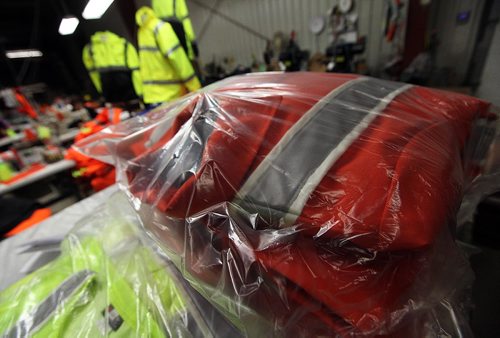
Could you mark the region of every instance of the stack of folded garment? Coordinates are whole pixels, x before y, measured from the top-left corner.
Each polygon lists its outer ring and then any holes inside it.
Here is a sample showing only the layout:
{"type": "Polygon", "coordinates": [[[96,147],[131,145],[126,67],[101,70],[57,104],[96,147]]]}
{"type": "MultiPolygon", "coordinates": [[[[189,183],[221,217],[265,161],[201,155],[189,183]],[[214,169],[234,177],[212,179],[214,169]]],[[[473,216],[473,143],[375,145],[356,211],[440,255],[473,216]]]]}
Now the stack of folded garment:
{"type": "Polygon", "coordinates": [[[449,318],[458,318],[457,293],[469,280],[470,270],[451,237],[457,212],[468,184],[481,172],[481,159],[469,145],[476,125],[494,120],[487,103],[471,97],[393,82],[351,75],[304,73],[269,73],[233,77],[142,117],[114,127],[79,144],[81,151],[109,162],[111,157],[147,231],[159,242],[177,265],[185,278],[247,335],[326,336],[420,336],[441,330],[454,335],[468,330],[457,324],[447,326],[445,315],[435,309],[449,303],[449,318]]]}

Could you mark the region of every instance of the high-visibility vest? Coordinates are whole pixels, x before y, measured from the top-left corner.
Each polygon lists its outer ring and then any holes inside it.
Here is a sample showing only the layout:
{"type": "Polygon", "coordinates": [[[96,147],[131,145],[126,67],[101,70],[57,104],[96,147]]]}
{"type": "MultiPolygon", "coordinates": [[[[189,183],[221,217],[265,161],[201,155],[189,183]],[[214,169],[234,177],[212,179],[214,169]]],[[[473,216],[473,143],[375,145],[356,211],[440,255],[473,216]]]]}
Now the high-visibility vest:
{"type": "Polygon", "coordinates": [[[143,82],[143,99],[145,103],[157,103],[170,101],[183,95],[189,91],[195,91],[201,87],[200,83],[193,69],[192,65],[173,30],[170,24],[159,20],[155,15],[152,9],[147,7],[143,7],[136,12],[136,21],[139,26],[138,39],[141,75],[143,82]]]}
{"type": "Polygon", "coordinates": [[[109,31],[99,32],[92,35],[90,43],[85,46],[83,50],[83,62],[89,73],[91,79],[98,92],[103,95],[109,101],[114,102],[127,101],[142,95],[142,83],[139,68],[139,61],[136,48],[125,39],[109,31]]]}
{"type": "Polygon", "coordinates": [[[181,29],[177,30],[174,26],[174,30],[182,44],[183,40],[187,41],[184,47],[188,56],[192,60],[197,56],[196,47],[193,50],[193,45],[196,45],[196,39],[191,20],[190,21],[188,8],[184,0],[152,0],[152,7],[157,17],[164,21],[172,23],[175,27],[176,22],[180,23],[181,29]],[[184,33],[184,37],[180,36],[184,33]]]}
{"type": "MultiPolygon", "coordinates": [[[[434,244],[444,245],[452,262],[459,255],[441,240],[453,220],[462,198],[462,190],[470,178],[464,158],[475,123],[488,118],[488,104],[475,98],[388,81],[351,75],[310,73],[262,73],[229,78],[210,90],[162,112],[168,117],[161,121],[156,115],[159,134],[149,127],[133,138],[143,146],[128,145],[129,137],[118,148],[131,165],[126,170],[129,192],[141,201],[141,212],[146,229],[182,259],[182,271],[192,280],[207,284],[251,307],[288,335],[307,336],[312,332],[319,336],[345,333],[376,334],[393,325],[394,316],[407,311],[416,281],[423,282],[437,258],[434,244]],[[151,216],[151,207],[161,216],[151,216]]],[[[418,292],[436,285],[422,284],[418,292]]]]}

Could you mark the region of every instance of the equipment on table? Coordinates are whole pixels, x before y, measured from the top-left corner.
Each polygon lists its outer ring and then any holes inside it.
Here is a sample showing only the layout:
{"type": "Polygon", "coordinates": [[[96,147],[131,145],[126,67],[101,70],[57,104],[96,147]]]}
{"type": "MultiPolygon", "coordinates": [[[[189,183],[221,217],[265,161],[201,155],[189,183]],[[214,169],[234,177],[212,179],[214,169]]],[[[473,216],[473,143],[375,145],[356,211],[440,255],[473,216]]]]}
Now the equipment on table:
{"type": "Polygon", "coordinates": [[[125,39],[109,31],[97,32],[91,36],[90,42],[83,48],[83,62],[97,91],[104,96],[107,101],[113,103],[133,100],[142,95],[142,84],[139,69],[139,61],[136,49],[125,39]]]}
{"type": "Polygon", "coordinates": [[[451,237],[458,209],[464,196],[482,170],[491,135],[475,132],[478,124],[491,124],[498,117],[489,111],[489,104],[472,97],[394,82],[345,74],[303,73],[264,73],[228,78],[207,90],[155,109],[146,115],[83,140],[78,146],[81,152],[118,165],[120,183],[133,203],[147,232],[158,242],[190,283],[215,305],[247,336],[374,336],[419,337],[436,335],[444,330],[451,336],[466,336],[465,305],[461,303],[460,293],[471,281],[471,269],[451,237]]]}
{"type": "MultiPolygon", "coordinates": [[[[114,167],[110,165],[87,156],[79,152],[72,148],[67,151],[65,158],[76,162],[76,168],[73,172],[73,176],[81,181],[88,183],[95,192],[100,191],[110,186],[115,183],[115,171],[114,167]]],[[[75,143],[100,131],[110,125],[120,123],[124,112],[122,109],[114,107],[106,107],[98,110],[98,114],[95,119],[84,124],[80,130],[80,132],[75,138],[75,143]]]]}
{"type": "Polygon", "coordinates": [[[339,73],[354,73],[356,69],[355,56],[363,53],[365,49],[365,39],[361,38],[359,42],[353,43],[334,43],[326,49],[326,54],[332,61],[333,66],[328,69],[329,71],[339,73]]]}
{"type": "Polygon", "coordinates": [[[162,21],[170,23],[180,43],[191,61],[192,60],[199,56],[199,52],[195,35],[189,15],[188,7],[186,5],[185,0],[152,0],[152,7],[157,17],[161,19],[162,21]]]}
{"type": "Polygon", "coordinates": [[[292,31],[289,38],[285,37],[284,32],[276,32],[273,37],[272,41],[269,41],[264,52],[264,59],[267,66],[267,70],[272,71],[298,71],[302,69],[302,63],[308,59],[309,51],[302,51],[296,42],[296,35],[295,31],[292,31]]]}
{"type": "Polygon", "coordinates": [[[161,103],[173,100],[185,94],[189,91],[194,91],[200,88],[201,86],[190,61],[180,43],[171,25],[158,19],[152,9],[148,7],[143,7],[136,12],[136,21],[139,27],[138,39],[141,75],[143,80],[144,102],[148,104],[161,103]]]}

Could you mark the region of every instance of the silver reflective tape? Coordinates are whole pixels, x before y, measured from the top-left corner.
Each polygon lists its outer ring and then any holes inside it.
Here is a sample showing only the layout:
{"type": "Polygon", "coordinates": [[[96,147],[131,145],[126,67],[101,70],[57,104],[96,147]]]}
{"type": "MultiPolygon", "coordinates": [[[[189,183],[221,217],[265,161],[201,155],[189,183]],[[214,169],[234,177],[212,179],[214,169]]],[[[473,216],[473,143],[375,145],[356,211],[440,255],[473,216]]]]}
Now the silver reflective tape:
{"type": "Polygon", "coordinates": [[[141,46],[140,48],[139,46],[139,51],[150,51],[154,52],[159,51],[159,50],[157,46],[141,46]]]}
{"type": "Polygon", "coordinates": [[[160,21],[154,28],[154,35],[156,36],[159,32],[159,31],[164,24],[165,23],[160,21]]]}
{"type": "Polygon", "coordinates": [[[191,176],[195,175],[200,168],[203,153],[208,140],[213,132],[217,117],[217,102],[211,98],[206,98],[198,102],[195,111],[197,112],[190,120],[190,125],[186,128],[184,132],[176,134],[169,143],[168,149],[162,152],[161,155],[155,154],[157,158],[150,167],[153,171],[158,173],[151,180],[151,185],[149,188],[160,190],[157,194],[158,201],[162,198],[167,189],[171,187],[180,188],[191,176]],[[158,187],[154,186],[159,183],[158,187]]]}
{"type": "Polygon", "coordinates": [[[185,81],[179,80],[151,80],[147,81],[143,81],[143,84],[148,85],[168,85],[181,84],[185,81]]]}
{"type": "Polygon", "coordinates": [[[196,75],[197,74],[192,74],[192,75],[185,79],[181,80],[151,80],[143,81],[143,84],[148,85],[172,85],[177,84],[175,85],[182,84],[189,81],[195,77],[196,75]]]}
{"type": "Polygon", "coordinates": [[[165,55],[168,56],[171,54],[180,47],[182,46],[179,44],[176,45],[168,50],[165,55]]]}
{"type": "Polygon", "coordinates": [[[28,315],[20,319],[8,332],[2,336],[6,338],[14,338],[30,336],[51,318],[51,317],[57,310],[61,306],[88,281],[94,277],[95,273],[89,270],[82,270],[63,281],[59,286],[28,315]]]}
{"type": "Polygon", "coordinates": [[[194,79],[196,75],[194,72],[192,75],[187,78],[183,80],[183,82],[187,82],[193,79],[193,77],[194,79]]]}
{"type": "Polygon", "coordinates": [[[300,213],[311,193],[336,161],[394,98],[407,89],[408,85],[388,81],[366,78],[361,78],[349,82],[345,85],[331,92],[311,109],[289,130],[261,164],[255,170],[238,193],[239,204],[251,211],[267,212],[272,219],[283,219],[287,225],[293,223],[300,213]]]}

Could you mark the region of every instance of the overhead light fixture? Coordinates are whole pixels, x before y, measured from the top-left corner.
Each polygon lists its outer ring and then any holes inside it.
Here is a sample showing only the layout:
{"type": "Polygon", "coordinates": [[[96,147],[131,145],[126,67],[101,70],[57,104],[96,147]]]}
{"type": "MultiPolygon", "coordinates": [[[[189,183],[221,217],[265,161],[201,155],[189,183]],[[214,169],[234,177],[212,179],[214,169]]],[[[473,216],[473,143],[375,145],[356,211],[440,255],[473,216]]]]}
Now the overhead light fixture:
{"type": "Polygon", "coordinates": [[[79,23],[79,19],[73,16],[65,16],[61,21],[59,28],[59,34],[64,35],[68,35],[73,34],[77,27],[79,23]]]}
{"type": "Polygon", "coordinates": [[[106,11],[112,3],[115,0],[89,0],[82,14],[83,18],[88,19],[98,19],[102,17],[102,16],[106,11]]]}
{"type": "Polygon", "coordinates": [[[6,57],[12,59],[23,58],[27,58],[42,57],[43,53],[39,50],[35,49],[23,49],[21,50],[16,50],[6,51],[6,57]]]}

